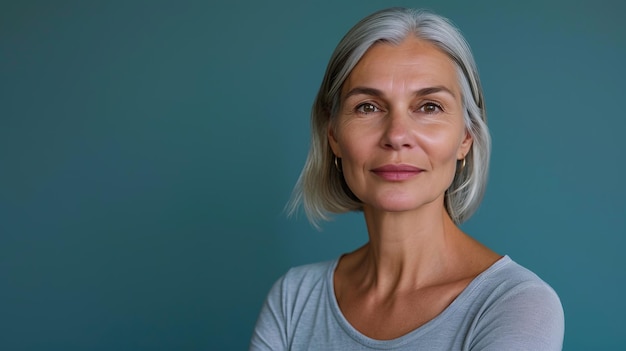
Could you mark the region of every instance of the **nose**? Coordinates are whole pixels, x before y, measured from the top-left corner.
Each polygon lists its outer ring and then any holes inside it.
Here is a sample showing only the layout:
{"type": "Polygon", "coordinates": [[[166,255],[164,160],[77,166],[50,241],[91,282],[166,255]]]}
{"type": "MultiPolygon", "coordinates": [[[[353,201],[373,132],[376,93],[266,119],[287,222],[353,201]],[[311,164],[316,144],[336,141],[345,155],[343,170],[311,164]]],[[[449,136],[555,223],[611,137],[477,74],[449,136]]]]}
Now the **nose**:
{"type": "Polygon", "coordinates": [[[403,148],[411,148],[415,146],[415,136],[412,129],[412,120],[408,113],[396,112],[391,112],[385,117],[384,130],[381,140],[381,147],[388,149],[399,150],[403,148]]]}

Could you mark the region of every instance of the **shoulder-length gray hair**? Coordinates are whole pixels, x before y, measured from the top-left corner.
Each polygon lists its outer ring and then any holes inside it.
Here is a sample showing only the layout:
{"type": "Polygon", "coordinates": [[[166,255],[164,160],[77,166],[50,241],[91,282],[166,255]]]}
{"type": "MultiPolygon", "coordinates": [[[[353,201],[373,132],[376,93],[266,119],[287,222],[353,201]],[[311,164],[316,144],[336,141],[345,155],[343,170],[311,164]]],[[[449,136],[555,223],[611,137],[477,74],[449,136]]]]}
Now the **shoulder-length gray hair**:
{"type": "Polygon", "coordinates": [[[370,47],[379,42],[398,44],[410,35],[432,43],[449,56],[456,66],[464,108],[465,126],[473,138],[473,144],[462,165],[457,167],[457,172],[445,196],[445,208],[455,223],[459,224],[469,218],[478,207],[485,191],[491,146],[491,140],[487,126],[484,101],[476,65],[469,46],[458,29],[447,19],[426,11],[402,8],[390,8],[373,13],[356,24],[341,40],[332,55],[312,108],[311,121],[311,144],[307,159],[286,210],[292,215],[301,203],[311,223],[317,227],[320,220],[329,220],[329,213],[339,213],[362,210],[362,203],[352,194],[342,175],[335,167],[333,154],[329,144],[327,132],[339,111],[342,86],[355,66],[370,47]]]}

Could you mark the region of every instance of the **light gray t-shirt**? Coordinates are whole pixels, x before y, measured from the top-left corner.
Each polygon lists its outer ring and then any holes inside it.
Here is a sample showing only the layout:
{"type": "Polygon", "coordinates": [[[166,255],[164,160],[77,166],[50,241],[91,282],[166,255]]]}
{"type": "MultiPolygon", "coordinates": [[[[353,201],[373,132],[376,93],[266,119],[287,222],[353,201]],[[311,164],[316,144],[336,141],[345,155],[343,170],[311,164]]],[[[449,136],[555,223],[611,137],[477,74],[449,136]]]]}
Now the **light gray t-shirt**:
{"type": "Polygon", "coordinates": [[[349,324],[341,312],[334,295],[333,274],[339,259],[292,268],[274,284],[263,306],[251,340],[250,350],[433,350],[479,350],[508,351],[517,350],[540,351],[561,350],[564,332],[564,314],[559,298],[551,287],[530,271],[505,256],[474,279],[450,305],[436,317],[420,327],[400,337],[390,340],[376,340],[362,334],[349,324]]]}

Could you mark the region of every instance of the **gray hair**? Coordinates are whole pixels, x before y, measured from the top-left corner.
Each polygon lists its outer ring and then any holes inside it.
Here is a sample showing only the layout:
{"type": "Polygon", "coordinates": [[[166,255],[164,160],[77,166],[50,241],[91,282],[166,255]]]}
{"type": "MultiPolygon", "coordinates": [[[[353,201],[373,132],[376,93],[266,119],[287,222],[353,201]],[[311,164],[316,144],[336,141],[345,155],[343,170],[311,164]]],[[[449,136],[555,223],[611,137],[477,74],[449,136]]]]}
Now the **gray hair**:
{"type": "Polygon", "coordinates": [[[372,45],[381,42],[398,44],[411,34],[422,40],[432,43],[449,56],[456,66],[462,97],[465,125],[473,140],[472,146],[461,166],[457,166],[457,172],[445,196],[445,208],[454,222],[459,224],[468,219],[477,209],[485,192],[491,147],[491,141],[486,122],[486,116],[483,94],[476,65],[469,46],[458,29],[447,19],[427,11],[401,8],[390,8],[373,13],[360,21],[342,38],[332,55],[312,108],[311,119],[311,144],[307,159],[287,207],[289,215],[295,212],[301,203],[310,222],[317,227],[320,220],[330,220],[329,214],[363,210],[363,204],[350,190],[341,173],[334,165],[334,155],[329,144],[327,130],[334,122],[340,107],[341,90],[346,79],[363,56],[372,45]]]}

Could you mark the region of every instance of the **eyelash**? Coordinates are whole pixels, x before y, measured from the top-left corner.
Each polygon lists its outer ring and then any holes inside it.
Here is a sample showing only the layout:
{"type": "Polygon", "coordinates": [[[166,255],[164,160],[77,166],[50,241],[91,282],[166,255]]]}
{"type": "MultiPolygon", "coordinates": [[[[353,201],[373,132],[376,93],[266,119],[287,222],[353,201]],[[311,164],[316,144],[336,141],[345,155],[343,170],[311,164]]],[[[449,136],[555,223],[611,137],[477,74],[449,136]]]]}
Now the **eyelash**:
{"type": "Polygon", "coordinates": [[[432,114],[436,113],[443,112],[443,109],[441,105],[433,102],[425,102],[427,103],[422,104],[418,110],[418,111],[422,111],[424,113],[428,114],[432,114]],[[438,109],[438,111],[434,112],[427,112],[424,108],[428,106],[430,107],[434,107],[438,109]]]}
{"type": "MultiPolygon", "coordinates": [[[[426,114],[433,114],[443,112],[443,108],[440,104],[433,102],[429,101],[422,104],[417,110],[422,112],[426,114]],[[439,110],[437,111],[433,111],[429,112],[424,109],[427,107],[433,107],[439,110]]],[[[369,102],[365,102],[360,104],[355,107],[355,111],[358,113],[365,114],[365,115],[378,112],[382,110],[374,104],[369,102]],[[362,110],[366,107],[369,107],[375,109],[375,111],[366,111],[362,110]]]]}
{"type": "Polygon", "coordinates": [[[379,112],[382,110],[379,107],[372,103],[366,102],[367,103],[362,103],[358,105],[355,107],[355,111],[358,113],[365,114],[369,114],[379,112]],[[365,108],[366,106],[374,108],[377,111],[371,111],[367,112],[363,110],[364,106],[365,108]]]}

